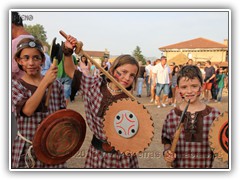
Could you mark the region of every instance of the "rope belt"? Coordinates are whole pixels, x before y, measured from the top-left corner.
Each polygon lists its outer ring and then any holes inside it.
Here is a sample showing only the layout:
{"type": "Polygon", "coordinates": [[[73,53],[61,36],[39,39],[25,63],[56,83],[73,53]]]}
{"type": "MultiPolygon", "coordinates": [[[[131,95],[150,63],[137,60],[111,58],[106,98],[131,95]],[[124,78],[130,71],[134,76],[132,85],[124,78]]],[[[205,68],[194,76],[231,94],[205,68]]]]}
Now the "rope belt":
{"type": "Polygon", "coordinates": [[[29,168],[34,168],[35,164],[35,162],[31,153],[32,147],[33,149],[32,141],[31,141],[27,139],[23,136],[22,136],[20,132],[18,130],[17,134],[21,139],[29,143],[30,144],[31,144],[27,151],[26,155],[25,156],[25,163],[28,169],[29,168]]]}

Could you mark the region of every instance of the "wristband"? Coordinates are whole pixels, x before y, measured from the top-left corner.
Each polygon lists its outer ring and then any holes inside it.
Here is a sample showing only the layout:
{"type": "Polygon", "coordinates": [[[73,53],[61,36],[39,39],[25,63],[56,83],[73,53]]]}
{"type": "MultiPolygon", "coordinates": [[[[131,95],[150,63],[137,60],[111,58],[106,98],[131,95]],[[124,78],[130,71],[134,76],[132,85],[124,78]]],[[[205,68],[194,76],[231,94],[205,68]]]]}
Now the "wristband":
{"type": "Polygon", "coordinates": [[[63,43],[62,48],[62,50],[65,56],[71,56],[73,53],[73,49],[68,48],[67,49],[63,43]]]}

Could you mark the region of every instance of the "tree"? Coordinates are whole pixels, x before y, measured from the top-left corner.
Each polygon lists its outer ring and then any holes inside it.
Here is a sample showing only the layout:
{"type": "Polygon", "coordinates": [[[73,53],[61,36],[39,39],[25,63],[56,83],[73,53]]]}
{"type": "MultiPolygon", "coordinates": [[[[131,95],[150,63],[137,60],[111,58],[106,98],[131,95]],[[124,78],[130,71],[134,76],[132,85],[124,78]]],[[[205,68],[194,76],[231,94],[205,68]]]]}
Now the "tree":
{"type": "Polygon", "coordinates": [[[142,52],[139,46],[136,46],[136,48],[133,52],[133,56],[135,57],[138,62],[140,62],[141,60],[143,66],[144,65],[146,64],[146,60],[142,54],[142,52]]]}
{"type": "Polygon", "coordinates": [[[45,31],[43,26],[39,24],[33,25],[26,25],[25,23],[24,27],[26,30],[36,38],[40,40],[43,44],[44,45],[48,46],[49,48],[50,46],[47,42],[47,40],[46,42],[47,38],[46,31],[45,31]]]}

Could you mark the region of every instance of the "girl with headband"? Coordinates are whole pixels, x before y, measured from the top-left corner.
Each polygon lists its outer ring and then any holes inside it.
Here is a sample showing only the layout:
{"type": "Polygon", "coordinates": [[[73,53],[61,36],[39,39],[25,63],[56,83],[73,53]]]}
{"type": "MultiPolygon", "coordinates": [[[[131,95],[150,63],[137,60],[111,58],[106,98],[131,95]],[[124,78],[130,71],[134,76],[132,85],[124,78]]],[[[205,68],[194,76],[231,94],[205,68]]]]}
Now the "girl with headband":
{"type": "Polygon", "coordinates": [[[65,108],[65,103],[62,85],[56,80],[58,68],[52,65],[46,73],[45,76],[41,75],[41,68],[45,61],[45,57],[42,44],[39,40],[32,38],[26,38],[21,40],[17,46],[17,51],[14,57],[20,69],[25,72],[21,79],[16,80],[12,79],[12,99],[14,107],[14,111],[17,123],[18,130],[18,134],[15,139],[13,144],[12,155],[12,168],[63,168],[67,165],[64,163],[56,165],[48,165],[43,163],[37,159],[34,152],[32,148],[32,140],[34,136],[36,130],[38,126],[44,118],[58,110],[65,108]],[[52,85],[52,95],[50,96],[50,100],[49,107],[45,106],[46,97],[46,93],[48,88],[51,83],[52,85]]]}

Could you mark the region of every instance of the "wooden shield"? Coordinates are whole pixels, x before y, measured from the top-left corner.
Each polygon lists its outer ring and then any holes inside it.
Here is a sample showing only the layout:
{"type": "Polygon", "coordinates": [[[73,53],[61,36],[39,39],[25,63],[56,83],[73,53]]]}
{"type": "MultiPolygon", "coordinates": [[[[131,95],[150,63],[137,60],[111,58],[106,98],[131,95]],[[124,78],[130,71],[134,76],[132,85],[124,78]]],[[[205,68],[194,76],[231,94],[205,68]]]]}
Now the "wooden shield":
{"type": "Polygon", "coordinates": [[[66,161],[70,158],[79,150],[82,145],[85,138],[86,132],[86,125],[84,120],[82,116],[78,113],[72,110],[68,109],[64,109],[56,112],[50,115],[44,119],[37,129],[35,135],[33,139],[33,148],[38,159],[44,163],[52,165],[54,164],[58,164],[62,163],[66,161]]]}
{"type": "Polygon", "coordinates": [[[133,155],[141,152],[145,150],[149,146],[151,142],[153,137],[154,132],[153,122],[151,116],[145,107],[141,104],[136,101],[129,99],[121,99],[109,106],[108,110],[105,112],[104,119],[104,127],[103,129],[107,138],[108,143],[116,149],[114,150],[120,151],[121,153],[133,155]]]}
{"type": "Polygon", "coordinates": [[[229,138],[228,119],[228,112],[225,112],[217,118],[216,118],[211,126],[209,133],[209,144],[215,156],[224,162],[228,161],[228,150],[229,142],[228,138],[229,138]]]}

